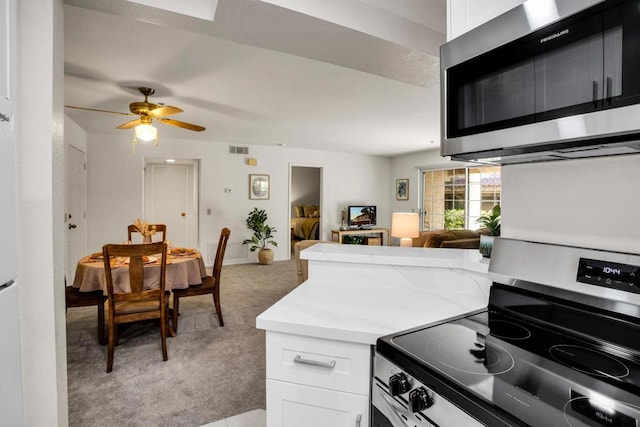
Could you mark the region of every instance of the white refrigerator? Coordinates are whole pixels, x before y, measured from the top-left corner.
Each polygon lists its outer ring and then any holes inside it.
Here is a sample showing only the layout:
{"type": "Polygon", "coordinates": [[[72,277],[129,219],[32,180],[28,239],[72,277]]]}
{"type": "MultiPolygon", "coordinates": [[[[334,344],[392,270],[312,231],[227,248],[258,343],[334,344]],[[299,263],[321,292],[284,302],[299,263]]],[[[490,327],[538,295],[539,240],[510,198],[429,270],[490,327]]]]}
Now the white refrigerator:
{"type": "Polygon", "coordinates": [[[17,271],[16,240],[15,162],[15,138],[0,137],[0,201],[0,268],[0,426],[20,426],[24,424],[20,346],[20,328],[17,271]]]}
{"type": "Polygon", "coordinates": [[[24,425],[20,347],[20,328],[17,271],[16,240],[15,162],[15,138],[0,137],[0,272],[0,426],[20,426],[24,425]]]}

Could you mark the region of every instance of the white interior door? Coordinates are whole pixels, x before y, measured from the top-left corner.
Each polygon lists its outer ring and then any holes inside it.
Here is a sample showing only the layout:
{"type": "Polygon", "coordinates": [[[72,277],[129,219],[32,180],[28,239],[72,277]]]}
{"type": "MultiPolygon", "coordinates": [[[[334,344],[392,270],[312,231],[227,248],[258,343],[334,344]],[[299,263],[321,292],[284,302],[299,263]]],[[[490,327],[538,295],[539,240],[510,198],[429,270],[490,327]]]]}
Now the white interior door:
{"type": "Polygon", "coordinates": [[[178,164],[161,164],[148,161],[145,172],[145,212],[144,216],[149,222],[167,224],[167,238],[173,246],[196,247],[198,242],[198,219],[197,162],[191,161],[178,164]]]}
{"type": "Polygon", "coordinates": [[[66,235],[67,241],[66,256],[66,276],[68,284],[73,279],[77,262],[82,256],[86,255],[86,220],[85,216],[86,196],[86,183],[85,156],[84,152],[72,146],[68,146],[67,155],[67,182],[66,186],[67,196],[66,225],[66,235]]]}

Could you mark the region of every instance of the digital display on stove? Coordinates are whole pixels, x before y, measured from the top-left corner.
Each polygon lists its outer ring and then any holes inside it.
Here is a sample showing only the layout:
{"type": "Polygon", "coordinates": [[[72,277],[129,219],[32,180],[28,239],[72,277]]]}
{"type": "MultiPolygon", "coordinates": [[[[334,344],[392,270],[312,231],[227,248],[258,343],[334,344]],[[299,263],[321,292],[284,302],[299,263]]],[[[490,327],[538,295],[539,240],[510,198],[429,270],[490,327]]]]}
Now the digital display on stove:
{"type": "Polygon", "coordinates": [[[584,283],[640,294],[640,266],[616,263],[605,261],[580,258],[579,263],[577,277],[578,282],[584,283]]]}
{"type": "Polygon", "coordinates": [[[608,402],[602,402],[597,399],[587,398],[571,389],[571,409],[580,414],[602,425],[608,426],[627,427],[637,427],[637,420],[632,417],[615,410],[608,402]]]}

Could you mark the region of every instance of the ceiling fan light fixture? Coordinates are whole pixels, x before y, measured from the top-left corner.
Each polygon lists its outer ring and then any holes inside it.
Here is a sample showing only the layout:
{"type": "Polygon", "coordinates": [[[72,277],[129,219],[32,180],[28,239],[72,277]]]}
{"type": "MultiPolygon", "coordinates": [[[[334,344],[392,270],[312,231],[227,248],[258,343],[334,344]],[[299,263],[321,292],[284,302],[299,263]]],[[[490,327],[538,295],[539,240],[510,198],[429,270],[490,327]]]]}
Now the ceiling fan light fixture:
{"type": "Polygon", "coordinates": [[[155,139],[155,146],[158,147],[157,129],[152,126],[152,120],[154,119],[163,124],[198,132],[204,131],[205,127],[198,125],[167,118],[165,116],[177,114],[183,112],[181,108],[167,105],[163,103],[156,104],[148,102],[148,97],[155,93],[154,89],[146,87],[139,87],[138,90],[144,97],[144,101],[129,103],[129,109],[130,113],[82,107],[66,106],[64,107],[84,110],[111,113],[114,114],[139,116],[138,118],[119,125],[116,129],[129,129],[134,128],[133,149],[135,155],[135,147],[139,140],[147,142],[155,139]]]}
{"type": "Polygon", "coordinates": [[[150,124],[141,124],[136,126],[134,130],[136,139],[142,141],[148,142],[149,141],[155,140],[157,146],[157,129],[150,124]]]}
{"type": "Polygon", "coordinates": [[[134,136],[133,140],[132,149],[133,154],[135,154],[135,148],[138,142],[138,140],[146,142],[150,141],[155,140],[155,147],[158,147],[157,129],[149,123],[143,123],[138,125],[134,129],[134,136]]]}

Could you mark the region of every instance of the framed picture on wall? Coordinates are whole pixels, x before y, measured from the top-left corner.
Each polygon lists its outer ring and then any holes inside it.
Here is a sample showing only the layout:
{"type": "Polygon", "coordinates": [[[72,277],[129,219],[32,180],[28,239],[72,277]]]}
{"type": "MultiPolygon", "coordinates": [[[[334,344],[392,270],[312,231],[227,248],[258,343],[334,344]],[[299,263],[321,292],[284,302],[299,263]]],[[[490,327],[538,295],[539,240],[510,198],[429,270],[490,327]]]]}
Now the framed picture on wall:
{"type": "Polygon", "coordinates": [[[405,178],[401,179],[397,179],[396,182],[396,200],[409,200],[409,179],[405,178]]]}
{"type": "Polygon", "coordinates": [[[249,174],[249,199],[256,200],[265,200],[269,199],[270,192],[270,188],[269,175],[263,174],[249,174]]]}

